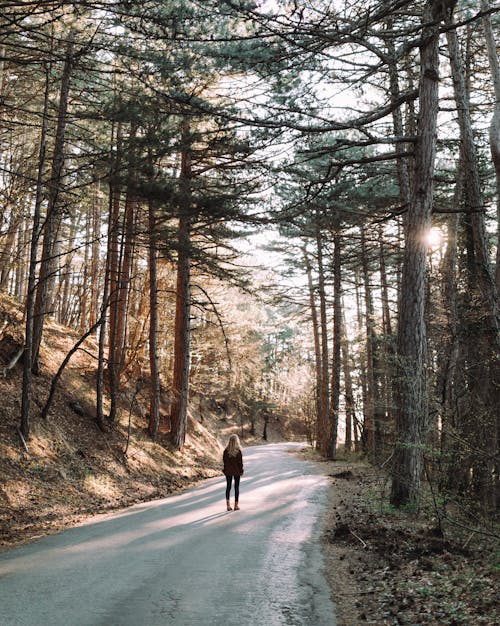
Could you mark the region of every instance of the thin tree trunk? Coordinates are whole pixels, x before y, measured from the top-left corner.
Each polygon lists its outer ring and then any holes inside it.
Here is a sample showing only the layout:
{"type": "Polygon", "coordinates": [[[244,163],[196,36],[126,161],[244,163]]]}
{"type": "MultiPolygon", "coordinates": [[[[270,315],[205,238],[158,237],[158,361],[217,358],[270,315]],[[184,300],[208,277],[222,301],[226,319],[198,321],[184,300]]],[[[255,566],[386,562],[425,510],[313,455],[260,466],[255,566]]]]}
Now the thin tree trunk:
{"type": "Polygon", "coordinates": [[[322,375],[321,390],[321,412],[318,433],[318,447],[326,457],[327,451],[328,414],[329,406],[329,356],[328,343],[327,314],[325,278],[323,259],[323,243],[321,231],[319,223],[316,223],[316,238],[317,250],[318,272],[318,288],[320,315],[321,341],[321,371],[322,375]]]}
{"type": "Polygon", "coordinates": [[[0,288],[5,289],[7,287],[11,273],[14,268],[12,254],[16,240],[16,234],[20,235],[19,228],[21,220],[21,214],[16,210],[11,210],[10,217],[4,244],[0,254],[0,288]]]}
{"type": "Polygon", "coordinates": [[[329,422],[327,448],[327,458],[334,461],[336,457],[339,415],[340,393],[341,361],[341,340],[342,318],[341,269],[341,238],[339,232],[335,231],[333,237],[334,248],[333,253],[334,293],[333,347],[333,355],[331,385],[331,396],[329,414],[329,422]]]}
{"type": "MultiPolygon", "coordinates": [[[[492,483],[497,445],[498,423],[498,407],[500,403],[500,366],[499,359],[500,349],[497,298],[495,282],[490,264],[487,236],[484,215],[485,208],[480,179],[479,168],[471,122],[469,102],[465,81],[465,77],[456,29],[451,29],[446,32],[462,146],[462,153],[464,165],[467,220],[470,230],[472,247],[468,252],[472,254],[468,267],[471,273],[469,277],[470,293],[476,294],[471,303],[471,312],[475,319],[469,316],[469,328],[468,339],[470,358],[468,371],[476,399],[474,410],[476,421],[472,426],[470,435],[478,452],[474,460],[473,470],[474,488],[487,507],[496,508],[495,493],[492,483]]],[[[446,20],[449,27],[454,24],[451,16],[446,20]]]]}
{"type": "Polygon", "coordinates": [[[116,327],[114,360],[117,369],[118,387],[120,383],[119,380],[125,364],[126,356],[127,323],[130,297],[133,257],[135,242],[134,225],[135,227],[135,212],[137,203],[130,187],[127,191],[125,202],[125,227],[123,241],[123,250],[119,277],[118,298],[118,303],[116,314],[116,327]]]}
{"type": "Polygon", "coordinates": [[[352,447],[352,434],[354,419],[355,408],[352,379],[349,351],[349,342],[344,319],[342,323],[341,338],[342,364],[344,379],[345,413],[345,447],[346,451],[350,451],[352,447]]]}
{"type": "MultiPolygon", "coordinates": [[[[441,424],[441,437],[440,444],[442,456],[446,463],[441,482],[451,489],[460,488],[465,485],[466,481],[465,477],[469,469],[461,458],[457,438],[461,438],[462,426],[456,399],[457,379],[457,366],[459,354],[459,320],[456,277],[457,271],[457,248],[459,217],[458,213],[447,218],[447,242],[446,249],[441,266],[441,288],[442,310],[445,317],[444,334],[440,341],[440,354],[438,358],[438,369],[436,377],[436,396],[440,406],[441,424]]],[[[459,208],[463,197],[464,183],[462,159],[460,159],[457,168],[456,183],[453,206],[459,208]]]]}
{"type": "MultiPolygon", "coordinates": [[[[486,14],[483,17],[483,27],[487,46],[489,63],[493,82],[495,97],[495,110],[490,125],[490,146],[493,163],[495,168],[497,191],[497,239],[496,262],[496,271],[495,278],[497,294],[500,294],[500,66],[497,53],[497,48],[492,26],[490,15],[486,14]]],[[[490,6],[489,0],[481,0],[481,8],[483,12],[487,12],[490,6]]]]}
{"type": "MultiPolygon", "coordinates": [[[[120,250],[119,238],[120,230],[120,216],[121,192],[120,171],[122,164],[122,122],[118,122],[116,132],[116,155],[111,166],[109,185],[108,238],[107,253],[107,274],[109,281],[109,319],[107,368],[109,384],[110,402],[109,420],[112,422],[116,419],[119,377],[117,355],[117,313],[119,298],[120,250]]],[[[100,347],[104,337],[104,327],[102,325],[100,335],[100,347]]],[[[114,127],[112,131],[111,143],[113,146],[114,134],[114,127]]]]}
{"type": "MultiPolygon", "coordinates": [[[[113,221],[115,206],[115,198],[112,185],[110,185],[108,217],[107,249],[105,262],[103,291],[100,310],[101,323],[99,327],[98,344],[98,362],[96,382],[96,421],[102,431],[104,428],[104,422],[103,399],[104,395],[105,345],[107,319],[106,314],[106,309],[111,306],[111,297],[110,293],[112,253],[113,243],[113,229],[118,226],[113,221]]],[[[114,380],[111,367],[108,361],[109,384],[110,390],[113,389],[114,380]]],[[[116,414],[116,399],[115,404],[110,407],[110,414],[112,411],[114,417],[116,414]]],[[[112,129],[111,138],[111,144],[113,144],[114,129],[112,129]]]]}
{"type": "Polygon", "coordinates": [[[405,231],[405,241],[398,329],[397,429],[393,468],[391,501],[396,507],[407,503],[417,504],[419,498],[424,444],[427,425],[428,407],[426,365],[425,307],[427,250],[425,242],[425,235],[430,226],[433,195],[433,182],[438,108],[439,58],[439,22],[441,18],[442,3],[435,0],[429,0],[424,8],[422,39],[420,50],[419,116],[415,152],[415,167],[405,231]]]}
{"type": "Polygon", "coordinates": [[[318,441],[318,435],[321,426],[322,412],[322,358],[320,342],[320,336],[317,309],[316,306],[311,262],[306,249],[304,245],[303,253],[304,262],[308,281],[309,297],[314,345],[316,384],[315,402],[316,410],[316,432],[318,441]]]}
{"type": "Polygon", "coordinates": [[[41,416],[43,419],[47,419],[49,410],[50,410],[58,383],[65,369],[71,358],[80,347],[83,342],[94,332],[101,322],[101,318],[80,337],[67,354],[57,371],[51,382],[51,386],[49,391],[49,395],[45,404],[42,409],[41,416]]]}
{"type": "MultiPolygon", "coordinates": [[[[398,177],[400,201],[403,207],[407,207],[410,200],[410,187],[408,167],[408,162],[404,155],[407,150],[407,146],[400,141],[395,143],[395,150],[398,157],[396,161],[398,177]]],[[[392,38],[388,36],[387,43],[389,58],[388,69],[390,86],[391,100],[396,103],[401,95],[401,91],[399,83],[399,72],[395,47],[392,38]]],[[[400,107],[395,107],[392,113],[394,133],[397,138],[404,137],[403,115],[400,107]]],[[[392,20],[387,23],[390,29],[393,25],[392,20]]]]}
{"type": "Polygon", "coordinates": [[[15,284],[14,293],[16,298],[21,301],[25,299],[26,295],[26,269],[29,265],[29,260],[28,256],[31,228],[30,220],[24,219],[18,236],[18,241],[16,269],[15,284]]]}
{"type": "MultiPolygon", "coordinates": [[[[362,396],[363,416],[363,429],[360,428],[361,444],[364,450],[367,450],[366,435],[366,425],[369,421],[368,412],[368,398],[366,364],[366,353],[361,356],[359,365],[360,377],[360,384],[362,396]]],[[[357,313],[357,325],[359,341],[361,342],[361,337],[365,335],[363,320],[362,301],[360,290],[360,282],[359,271],[356,267],[355,274],[356,311],[357,313]]]]}
{"type": "Polygon", "coordinates": [[[89,326],[93,326],[97,320],[98,310],[99,278],[99,251],[100,229],[101,224],[100,216],[101,212],[100,189],[100,185],[99,180],[95,180],[94,185],[94,192],[92,206],[92,233],[90,277],[91,283],[91,296],[89,312],[89,326]]]}
{"type": "Polygon", "coordinates": [[[158,299],[157,258],[158,238],[156,224],[155,206],[153,201],[149,201],[149,284],[150,306],[149,350],[150,368],[150,404],[149,431],[153,441],[157,437],[159,422],[161,389],[159,371],[158,346],[158,299]]]}
{"type": "Polygon", "coordinates": [[[386,256],[384,244],[384,234],[383,227],[379,226],[378,232],[379,252],[380,273],[381,285],[382,316],[383,324],[383,332],[389,342],[393,332],[390,310],[388,285],[386,263],[386,256]]]}
{"type": "Polygon", "coordinates": [[[60,323],[68,325],[70,320],[70,311],[72,287],[71,265],[74,254],[73,250],[76,237],[77,227],[77,219],[75,213],[71,218],[68,235],[68,241],[66,247],[67,250],[64,257],[63,274],[61,280],[60,289],[62,292],[62,297],[58,299],[60,303],[58,313],[58,318],[60,323]]]}
{"type": "MultiPolygon", "coordinates": [[[[114,361],[117,365],[118,382],[125,363],[126,340],[127,334],[127,323],[131,289],[132,271],[134,259],[135,235],[135,225],[137,201],[131,185],[135,175],[135,164],[134,155],[135,149],[133,145],[129,150],[128,183],[125,201],[124,227],[118,285],[118,293],[116,314],[115,345],[114,361]]],[[[132,122],[129,139],[132,144],[136,137],[137,129],[136,125],[132,122]]]]}
{"type": "Polygon", "coordinates": [[[88,206],[84,216],[85,224],[85,234],[84,255],[81,296],[80,301],[80,330],[83,334],[85,330],[87,322],[89,301],[91,301],[90,292],[89,260],[90,256],[89,243],[91,235],[90,214],[90,210],[88,206]]]}
{"type": "Polygon", "coordinates": [[[61,214],[59,198],[61,181],[64,162],[64,147],[69,93],[74,60],[74,35],[73,31],[69,34],[61,83],[57,124],[49,189],[46,220],[43,229],[44,234],[38,282],[35,299],[35,305],[32,352],[32,365],[33,373],[38,374],[40,369],[39,360],[39,353],[43,333],[44,319],[47,309],[47,302],[53,299],[49,289],[49,282],[53,287],[55,276],[55,250],[57,242],[57,235],[61,220],[61,214]]]}
{"type": "Polygon", "coordinates": [[[36,280],[37,251],[40,234],[41,208],[43,197],[43,172],[45,167],[49,96],[50,88],[50,66],[45,63],[45,88],[38,161],[38,167],[30,250],[27,292],[25,309],[26,313],[25,338],[23,365],[23,377],[21,403],[21,417],[20,430],[25,439],[28,439],[30,431],[30,414],[31,394],[34,316],[34,311],[36,280]]]}
{"type": "Polygon", "coordinates": [[[363,279],[365,306],[365,330],[366,352],[366,396],[365,419],[364,427],[366,435],[366,445],[368,454],[373,458],[376,456],[376,433],[377,425],[375,422],[375,383],[374,360],[374,317],[373,302],[370,283],[370,275],[365,230],[363,226],[361,229],[361,259],[363,275],[363,279]]]}
{"type": "Polygon", "coordinates": [[[181,136],[182,149],[181,160],[180,184],[182,196],[178,230],[178,249],[175,326],[174,335],[173,403],[171,410],[171,426],[170,439],[175,448],[182,449],[185,441],[187,422],[187,410],[189,394],[190,350],[190,267],[191,225],[191,152],[189,123],[186,121],[182,123],[181,136]]]}
{"type": "Polygon", "coordinates": [[[379,401],[379,434],[380,444],[385,447],[388,441],[388,436],[394,432],[395,420],[393,407],[394,369],[394,361],[395,349],[389,299],[389,291],[386,264],[386,255],[384,243],[384,231],[381,224],[378,231],[381,292],[383,337],[381,344],[380,342],[379,375],[381,387],[379,401]]]}

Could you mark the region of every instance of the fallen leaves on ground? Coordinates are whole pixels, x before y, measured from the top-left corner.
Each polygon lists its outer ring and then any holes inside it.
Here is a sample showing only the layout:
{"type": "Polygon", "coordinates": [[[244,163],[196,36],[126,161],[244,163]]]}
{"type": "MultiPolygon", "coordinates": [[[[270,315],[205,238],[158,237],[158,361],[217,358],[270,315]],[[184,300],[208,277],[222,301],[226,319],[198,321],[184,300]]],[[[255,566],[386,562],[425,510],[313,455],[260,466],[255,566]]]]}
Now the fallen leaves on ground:
{"type": "Polygon", "coordinates": [[[330,463],[331,469],[330,509],[325,520],[324,541],[327,574],[338,611],[337,626],[359,626],[366,623],[381,626],[419,625],[448,626],[494,626],[500,623],[498,608],[498,550],[492,539],[477,533],[471,533],[447,525],[444,535],[436,526],[436,520],[426,515],[394,510],[386,501],[387,476],[365,463],[330,463]]]}

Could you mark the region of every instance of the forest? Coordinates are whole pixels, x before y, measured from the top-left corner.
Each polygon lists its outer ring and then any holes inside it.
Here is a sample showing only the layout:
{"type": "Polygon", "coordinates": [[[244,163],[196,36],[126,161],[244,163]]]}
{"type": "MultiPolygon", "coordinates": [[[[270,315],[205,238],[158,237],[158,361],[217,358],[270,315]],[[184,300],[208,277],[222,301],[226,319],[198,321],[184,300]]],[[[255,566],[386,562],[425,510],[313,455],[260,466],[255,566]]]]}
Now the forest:
{"type": "Polygon", "coordinates": [[[217,0],[23,0],[1,0],[0,5],[0,295],[18,315],[8,314],[1,322],[0,346],[4,379],[20,373],[15,430],[20,445],[28,446],[34,425],[49,419],[72,359],[83,349],[92,361],[92,413],[103,439],[125,415],[123,400],[138,392],[148,401],[142,417],[148,438],[177,451],[184,448],[189,427],[188,413],[194,401],[237,410],[253,433],[277,420],[330,461],[347,452],[359,453],[390,474],[390,506],[417,511],[425,498],[432,498],[440,521],[447,518],[449,503],[488,525],[497,518],[500,501],[499,417],[500,395],[500,344],[498,294],[500,285],[500,69],[496,40],[500,7],[489,0],[217,0]],[[54,321],[67,328],[75,340],[56,364],[46,349],[47,325],[54,321]],[[52,369],[43,402],[34,402],[34,390],[50,363],[52,369]]]}

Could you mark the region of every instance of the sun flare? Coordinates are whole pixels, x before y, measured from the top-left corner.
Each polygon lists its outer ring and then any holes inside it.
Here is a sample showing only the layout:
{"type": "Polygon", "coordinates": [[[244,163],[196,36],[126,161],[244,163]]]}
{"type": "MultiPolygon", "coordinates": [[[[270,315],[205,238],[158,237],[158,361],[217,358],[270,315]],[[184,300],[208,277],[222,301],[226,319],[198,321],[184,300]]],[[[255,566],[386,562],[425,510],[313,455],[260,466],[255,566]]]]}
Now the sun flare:
{"type": "Polygon", "coordinates": [[[437,227],[432,227],[425,233],[424,238],[426,246],[430,249],[436,250],[443,244],[444,240],[443,234],[440,229],[436,228],[437,227]]]}

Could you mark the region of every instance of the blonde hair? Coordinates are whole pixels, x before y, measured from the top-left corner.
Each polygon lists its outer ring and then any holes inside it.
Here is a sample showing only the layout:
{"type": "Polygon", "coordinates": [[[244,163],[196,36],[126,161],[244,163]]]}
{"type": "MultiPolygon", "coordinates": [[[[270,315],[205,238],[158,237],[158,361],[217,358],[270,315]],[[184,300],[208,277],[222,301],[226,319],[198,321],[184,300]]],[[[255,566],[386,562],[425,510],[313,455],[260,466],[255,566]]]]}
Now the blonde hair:
{"type": "Polygon", "coordinates": [[[229,456],[234,457],[236,456],[239,451],[241,451],[241,447],[238,435],[234,434],[232,434],[229,438],[226,448],[227,451],[229,456]]]}

